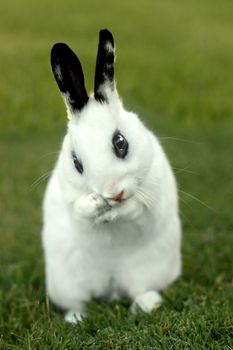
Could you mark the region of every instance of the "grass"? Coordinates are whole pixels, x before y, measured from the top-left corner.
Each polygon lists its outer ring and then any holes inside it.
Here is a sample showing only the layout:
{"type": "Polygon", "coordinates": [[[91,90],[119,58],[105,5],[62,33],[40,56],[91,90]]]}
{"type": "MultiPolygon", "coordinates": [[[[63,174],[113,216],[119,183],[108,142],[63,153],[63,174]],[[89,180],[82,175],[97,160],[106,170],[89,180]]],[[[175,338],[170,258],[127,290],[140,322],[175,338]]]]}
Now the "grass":
{"type": "Polygon", "coordinates": [[[232,211],[233,195],[233,164],[232,160],[233,138],[233,105],[232,94],[233,86],[230,74],[233,70],[232,21],[233,4],[228,0],[201,1],[168,0],[153,2],[136,0],[133,5],[120,1],[109,4],[103,0],[94,3],[90,1],[58,1],[54,3],[43,0],[36,2],[14,0],[1,4],[0,23],[1,52],[0,57],[1,74],[0,93],[0,197],[0,349],[211,349],[233,349],[232,291],[233,221],[232,211]],[[150,315],[131,315],[126,301],[109,305],[92,302],[89,306],[89,317],[81,324],[74,326],[65,323],[61,314],[48,301],[45,294],[43,258],[40,239],[41,219],[41,203],[46,183],[46,177],[36,181],[44,174],[51,170],[65,130],[65,110],[50,72],[48,61],[50,47],[56,41],[67,41],[78,53],[83,63],[88,88],[92,89],[98,30],[103,27],[108,27],[116,34],[118,61],[116,66],[119,90],[124,97],[126,105],[140,113],[145,121],[159,136],[171,160],[178,181],[180,192],[180,209],[184,227],[183,248],[183,276],[164,293],[164,305],[150,315]]]}

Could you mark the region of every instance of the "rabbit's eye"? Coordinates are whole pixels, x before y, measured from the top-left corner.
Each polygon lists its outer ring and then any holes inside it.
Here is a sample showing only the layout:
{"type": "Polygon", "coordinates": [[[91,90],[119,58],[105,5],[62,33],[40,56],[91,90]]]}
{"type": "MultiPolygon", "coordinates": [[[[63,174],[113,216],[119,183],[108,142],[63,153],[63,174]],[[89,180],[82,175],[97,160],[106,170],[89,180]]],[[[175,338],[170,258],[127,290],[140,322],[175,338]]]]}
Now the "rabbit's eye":
{"type": "Polygon", "coordinates": [[[81,162],[81,160],[80,162],[74,152],[72,152],[72,156],[74,165],[77,171],[81,174],[82,174],[84,169],[83,170],[83,166],[81,162]]]}
{"type": "Polygon", "coordinates": [[[120,158],[123,158],[127,155],[128,151],[128,143],[124,136],[118,131],[116,131],[113,136],[112,143],[113,143],[114,149],[116,156],[120,158]]]}

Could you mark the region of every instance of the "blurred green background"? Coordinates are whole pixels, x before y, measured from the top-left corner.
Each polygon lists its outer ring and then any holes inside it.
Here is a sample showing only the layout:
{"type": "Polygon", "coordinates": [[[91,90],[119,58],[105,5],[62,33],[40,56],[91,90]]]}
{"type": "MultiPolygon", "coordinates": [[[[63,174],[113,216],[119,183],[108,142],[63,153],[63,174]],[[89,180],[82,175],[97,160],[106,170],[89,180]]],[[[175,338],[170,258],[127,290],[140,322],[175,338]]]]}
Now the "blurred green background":
{"type": "Polygon", "coordinates": [[[232,213],[233,193],[233,81],[233,2],[229,0],[189,0],[123,1],[109,2],[105,0],[57,1],[2,0],[0,9],[0,248],[0,348],[7,349],[190,349],[198,348],[223,349],[232,348],[232,295],[233,217],[232,213]],[[106,27],[113,32],[117,48],[116,77],[119,91],[127,108],[136,112],[159,137],[168,155],[176,174],[180,193],[180,210],[184,227],[183,250],[183,277],[163,294],[165,301],[162,308],[151,315],[132,316],[124,304],[99,305],[94,302],[90,304],[90,317],[81,325],[74,327],[64,324],[61,317],[45,299],[43,260],[40,238],[41,222],[41,204],[47,179],[55,161],[66,127],[65,107],[51,73],[49,61],[50,49],[55,42],[62,41],[70,45],[80,58],[84,70],[87,89],[92,91],[99,30],[106,27]]]}
{"type": "Polygon", "coordinates": [[[233,106],[231,81],[233,48],[232,41],[232,22],[233,4],[231,0],[215,1],[189,1],[179,0],[174,2],[170,0],[160,1],[118,1],[109,3],[105,0],[95,1],[31,1],[23,0],[19,3],[15,0],[1,2],[0,40],[1,44],[1,91],[1,129],[10,130],[48,128],[64,125],[64,109],[50,73],[49,56],[51,46],[58,41],[64,41],[71,45],[80,57],[85,73],[88,90],[93,90],[93,79],[99,28],[109,28],[114,34],[119,58],[116,66],[119,91],[132,108],[139,106],[149,109],[151,118],[160,117],[199,125],[200,122],[221,120],[231,118],[233,106]]]}

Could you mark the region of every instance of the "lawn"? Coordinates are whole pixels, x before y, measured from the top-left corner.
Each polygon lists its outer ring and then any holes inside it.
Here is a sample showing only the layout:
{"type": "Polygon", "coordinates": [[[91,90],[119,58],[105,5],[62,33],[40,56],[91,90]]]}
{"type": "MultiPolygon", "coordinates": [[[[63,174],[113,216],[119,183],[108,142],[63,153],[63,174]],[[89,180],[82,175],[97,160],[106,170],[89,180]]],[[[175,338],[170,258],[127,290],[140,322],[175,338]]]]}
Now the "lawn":
{"type": "Polygon", "coordinates": [[[233,85],[232,81],[233,63],[232,27],[233,3],[228,0],[219,1],[171,0],[124,2],[120,0],[110,4],[104,0],[97,1],[46,1],[12,0],[1,4],[0,21],[0,64],[1,68],[0,89],[0,248],[0,349],[193,349],[233,349],[233,281],[232,277],[233,235],[233,157],[233,85]],[[138,112],[147,125],[155,131],[168,154],[177,177],[180,194],[180,210],[183,223],[183,276],[163,294],[164,302],[161,308],[149,315],[142,314],[131,315],[127,302],[105,304],[89,303],[89,316],[83,323],[76,325],[65,324],[61,313],[54,308],[46,298],[44,282],[44,268],[40,237],[41,223],[41,204],[47,180],[57,155],[65,129],[65,109],[51,74],[49,64],[49,54],[52,44],[57,41],[64,41],[70,44],[80,57],[85,73],[88,90],[93,89],[93,76],[99,29],[106,27],[111,29],[115,37],[117,48],[117,60],[116,71],[119,91],[128,108],[138,112]]]}

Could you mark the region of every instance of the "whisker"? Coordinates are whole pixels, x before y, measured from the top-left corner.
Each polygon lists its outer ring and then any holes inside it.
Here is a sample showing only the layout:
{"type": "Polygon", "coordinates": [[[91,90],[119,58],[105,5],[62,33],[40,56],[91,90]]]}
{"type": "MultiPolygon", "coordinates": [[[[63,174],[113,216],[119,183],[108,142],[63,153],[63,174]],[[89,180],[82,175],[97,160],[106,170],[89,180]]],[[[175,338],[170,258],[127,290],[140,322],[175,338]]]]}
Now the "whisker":
{"type": "Polygon", "coordinates": [[[202,175],[186,169],[189,167],[182,168],[174,167],[172,167],[175,172],[175,174],[178,174],[182,172],[188,173],[194,175],[200,176],[202,175]]]}
{"type": "Polygon", "coordinates": [[[151,204],[145,196],[145,194],[141,191],[138,189],[137,188],[136,193],[141,200],[145,205],[146,207],[150,208],[151,204]]]}
{"type": "Polygon", "coordinates": [[[30,190],[34,190],[36,187],[50,176],[52,172],[52,170],[49,171],[43,174],[30,185],[30,190]]]}
{"type": "Polygon", "coordinates": [[[187,203],[183,198],[179,197],[179,198],[188,208],[192,210],[193,209],[190,204],[187,203]]]}
{"type": "Polygon", "coordinates": [[[140,193],[136,192],[136,195],[139,200],[147,207],[148,207],[148,203],[146,202],[144,198],[140,193]]]}
{"type": "Polygon", "coordinates": [[[194,226],[192,221],[191,223],[191,221],[184,213],[180,211],[180,216],[186,220],[192,228],[195,228],[195,226],[194,226]]]}
{"type": "Polygon", "coordinates": [[[209,206],[205,203],[193,195],[190,194],[182,190],[178,189],[178,191],[197,201],[197,202],[201,204],[207,208],[215,213],[217,212],[213,209],[213,208],[209,206]]]}
{"type": "Polygon", "coordinates": [[[156,198],[153,197],[143,189],[141,188],[137,188],[136,192],[138,193],[140,197],[148,208],[152,208],[154,205],[156,201],[156,198]]]}
{"type": "Polygon", "coordinates": [[[200,145],[201,143],[196,141],[192,141],[190,140],[184,139],[173,137],[159,137],[159,140],[169,140],[178,141],[186,143],[194,144],[198,144],[200,145]]]}
{"type": "Polygon", "coordinates": [[[59,151],[52,151],[54,152],[50,152],[45,154],[40,157],[39,158],[39,159],[43,159],[49,156],[53,155],[57,155],[61,152],[59,151]]]}

